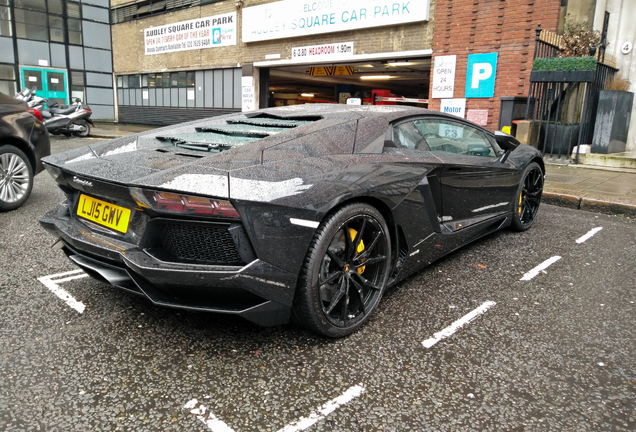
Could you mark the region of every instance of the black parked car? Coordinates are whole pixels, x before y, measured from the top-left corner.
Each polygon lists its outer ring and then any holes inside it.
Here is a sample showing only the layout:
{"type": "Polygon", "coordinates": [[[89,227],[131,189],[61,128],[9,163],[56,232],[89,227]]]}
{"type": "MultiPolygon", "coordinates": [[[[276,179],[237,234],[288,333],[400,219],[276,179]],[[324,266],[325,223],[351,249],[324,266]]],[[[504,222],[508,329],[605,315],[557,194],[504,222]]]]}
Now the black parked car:
{"type": "Polygon", "coordinates": [[[540,152],[502,133],[494,134],[462,119],[418,108],[329,105],[304,105],[228,115],[157,130],[55,155],[44,160],[46,167],[68,199],[43,217],[40,223],[58,238],[68,257],[94,278],[149,298],[154,304],[240,315],[260,325],[278,325],[292,318],[317,333],[335,337],[347,335],[365,323],[377,306],[386,288],[448,253],[480,237],[506,227],[524,231],[532,225],[539,209],[545,169],[540,152]]]}
{"type": "Polygon", "coordinates": [[[35,110],[31,110],[33,114],[27,112],[28,107],[26,103],[0,93],[0,211],[15,210],[27,201],[33,186],[34,176],[44,169],[41,162],[42,157],[50,155],[50,148],[49,135],[45,127],[35,116],[35,110]]]}

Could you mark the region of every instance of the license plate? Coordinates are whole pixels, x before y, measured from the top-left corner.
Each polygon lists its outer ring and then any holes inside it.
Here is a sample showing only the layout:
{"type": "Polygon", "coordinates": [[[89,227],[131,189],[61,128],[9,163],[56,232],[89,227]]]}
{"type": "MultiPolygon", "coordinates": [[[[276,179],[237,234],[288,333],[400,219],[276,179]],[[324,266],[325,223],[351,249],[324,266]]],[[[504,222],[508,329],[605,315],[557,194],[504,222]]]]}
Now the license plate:
{"type": "Polygon", "coordinates": [[[81,217],[98,224],[126,234],[130,218],[131,210],[81,194],[76,214],[81,217]]]}

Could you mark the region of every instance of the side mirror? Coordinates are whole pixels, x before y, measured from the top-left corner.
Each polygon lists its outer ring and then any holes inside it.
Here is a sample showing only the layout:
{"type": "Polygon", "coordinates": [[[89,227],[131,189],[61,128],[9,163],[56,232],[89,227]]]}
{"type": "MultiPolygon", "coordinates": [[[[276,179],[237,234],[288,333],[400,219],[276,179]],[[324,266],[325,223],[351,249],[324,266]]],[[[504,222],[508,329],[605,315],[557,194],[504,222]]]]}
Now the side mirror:
{"type": "Polygon", "coordinates": [[[500,148],[507,152],[512,151],[521,144],[517,139],[512,136],[501,131],[495,131],[495,139],[500,148]]]}

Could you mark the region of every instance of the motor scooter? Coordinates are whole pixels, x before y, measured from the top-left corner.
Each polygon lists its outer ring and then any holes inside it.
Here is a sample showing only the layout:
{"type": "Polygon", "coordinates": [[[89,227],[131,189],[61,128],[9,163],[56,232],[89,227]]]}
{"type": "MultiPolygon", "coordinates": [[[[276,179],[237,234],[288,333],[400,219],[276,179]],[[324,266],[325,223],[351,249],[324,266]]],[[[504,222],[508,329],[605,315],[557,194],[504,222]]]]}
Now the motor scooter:
{"type": "Polygon", "coordinates": [[[90,133],[90,127],[95,125],[90,118],[92,111],[88,105],[82,103],[79,98],[74,99],[73,104],[69,105],[59,105],[59,103],[51,99],[47,100],[36,95],[36,87],[30,88],[24,88],[21,92],[17,93],[14,97],[27,103],[30,109],[36,110],[41,114],[42,120],[49,133],[58,135],[62,134],[68,136],[75,135],[81,137],[87,137],[90,133]]]}
{"type": "Polygon", "coordinates": [[[68,136],[72,134],[81,137],[87,137],[90,133],[91,126],[95,126],[93,122],[90,118],[92,111],[88,105],[82,103],[77,97],[72,105],[60,105],[55,101],[50,99],[46,101],[48,108],[41,111],[41,113],[48,131],[53,134],[62,134],[68,136]]]}

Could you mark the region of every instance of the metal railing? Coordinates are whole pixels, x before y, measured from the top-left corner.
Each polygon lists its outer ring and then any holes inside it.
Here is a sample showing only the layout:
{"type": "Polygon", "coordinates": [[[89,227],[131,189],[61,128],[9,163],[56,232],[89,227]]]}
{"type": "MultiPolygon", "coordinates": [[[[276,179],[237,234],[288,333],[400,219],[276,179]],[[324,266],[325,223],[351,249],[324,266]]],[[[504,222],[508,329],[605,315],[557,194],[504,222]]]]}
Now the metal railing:
{"type": "MultiPolygon", "coordinates": [[[[616,72],[616,59],[612,56],[605,54],[605,35],[607,34],[606,19],[602,41],[597,51],[589,53],[597,58],[597,66],[592,78],[575,81],[531,81],[529,92],[526,119],[531,121],[529,143],[542,151],[548,163],[566,164],[570,162],[570,155],[575,147],[577,149],[573,155],[574,163],[578,163],[581,143],[591,144],[594,131],[599,95],[605,84],[616,72]]],[[[557,57],[563,48],[563,40],[560,35],[541,29],[540,25],[536,30],[534,58],[544,58],[557,57]]]]}

